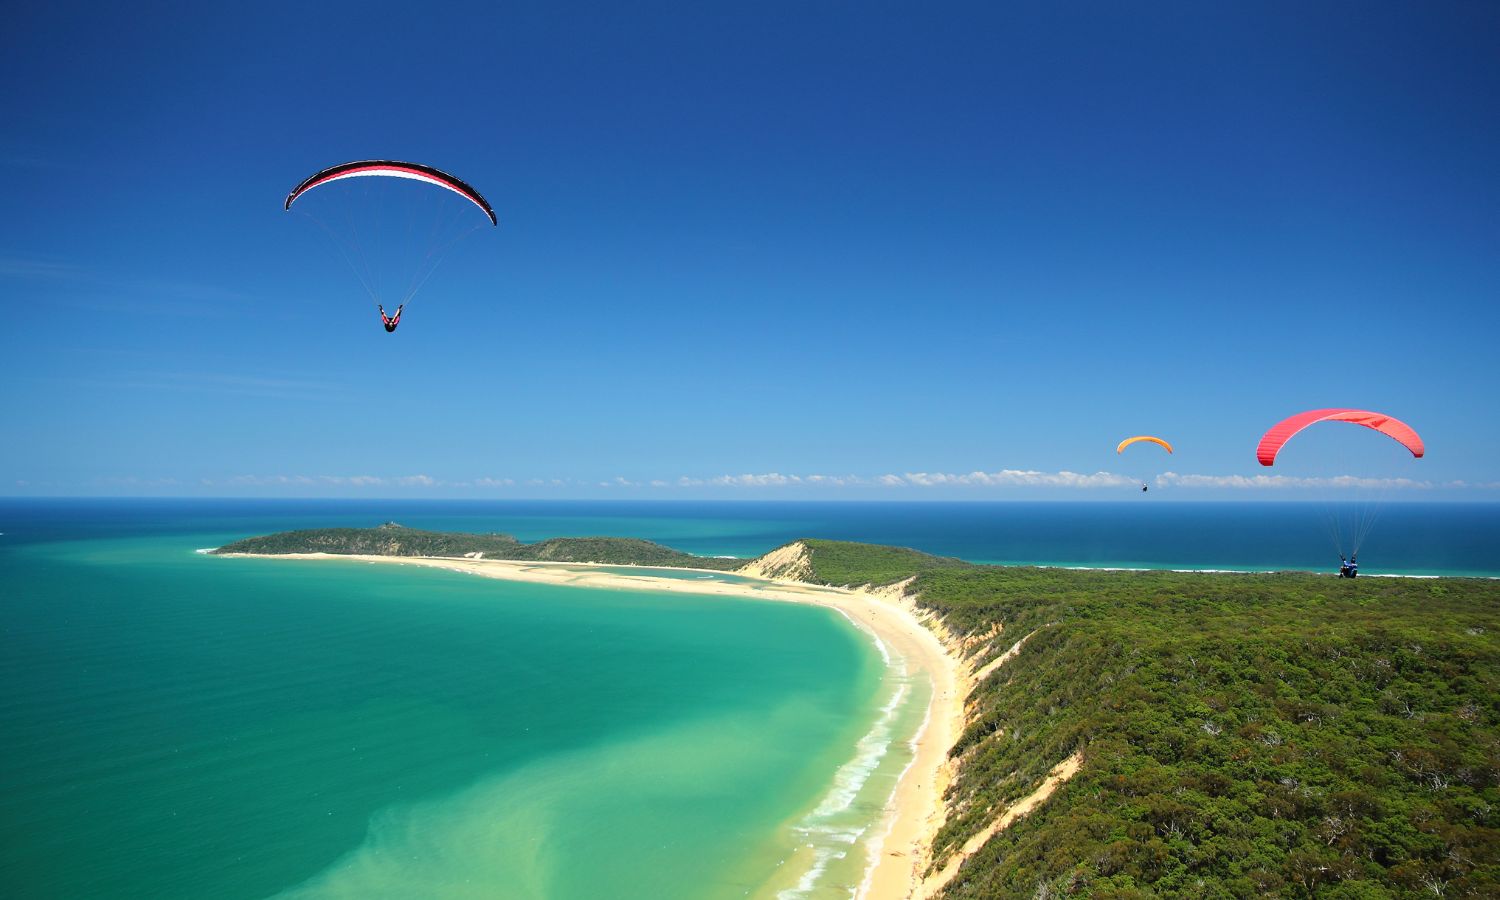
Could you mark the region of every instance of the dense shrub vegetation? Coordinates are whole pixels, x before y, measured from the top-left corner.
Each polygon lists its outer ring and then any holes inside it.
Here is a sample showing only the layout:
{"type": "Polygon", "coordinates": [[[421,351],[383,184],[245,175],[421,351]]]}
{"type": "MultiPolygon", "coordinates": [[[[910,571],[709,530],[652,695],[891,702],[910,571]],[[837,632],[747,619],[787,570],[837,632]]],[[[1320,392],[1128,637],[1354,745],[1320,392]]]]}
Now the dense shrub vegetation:
{"type": "Polygon", "coordinates": [[[808,556],[816,581],[832,585],[887,585],[910,577],[918,572],[961,567],[973,568],[972,564],[953,558],[935,556],[906,548],[825,540],[807,539],[801,542],[808,547],[808,556]]]}
{"type": "MultiPolygon", "coordinates": [[[[915,559],[917,603],[935,611],[958,634],[987,635],[1000,623],[1004,633],[976,648],[977,667],[1035,631],[1018,656],[975,687],[973,720],[953,751],[962,763],[949,797],[953,811],[936,847],[939,861],[1039,783],[1053,765],[1081,749],[1082,770],[1037,810],[988,842],[948,886],[945,896],[1254,897],[1500,896],[1500,586],[1486,580],[1343,579],[1299,573],[1260,575],[1099,572],[926,563],[915,559]]],[[[829,583],[858,583],[860,560],[869,560],[866,582],[900,580],[884,550],[810,542],[814,576],[829,583]]]]}

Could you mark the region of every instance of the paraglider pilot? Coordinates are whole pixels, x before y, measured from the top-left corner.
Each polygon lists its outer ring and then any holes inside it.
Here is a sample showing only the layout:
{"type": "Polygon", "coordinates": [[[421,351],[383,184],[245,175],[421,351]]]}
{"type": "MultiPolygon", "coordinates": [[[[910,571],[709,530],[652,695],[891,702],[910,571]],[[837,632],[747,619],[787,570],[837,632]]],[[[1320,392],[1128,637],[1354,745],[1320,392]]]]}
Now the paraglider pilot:
{"type": "Polygon", "coordinates": [[[400,318],[404,307],[404,302],[397,309],[393,316],[388,316],[385,311],[382,304],[377,304],[382,320],[383,326],[388,333],[394,332],[399,323],[400,318]]]}
{"type": "Polygon", "coordinates": [[[1341,553],[1340,562],[1339,577],[1346,578],[1352,578],[1357,577],[1357,557],[1352,556],[1347,559],[1341,553]]]}

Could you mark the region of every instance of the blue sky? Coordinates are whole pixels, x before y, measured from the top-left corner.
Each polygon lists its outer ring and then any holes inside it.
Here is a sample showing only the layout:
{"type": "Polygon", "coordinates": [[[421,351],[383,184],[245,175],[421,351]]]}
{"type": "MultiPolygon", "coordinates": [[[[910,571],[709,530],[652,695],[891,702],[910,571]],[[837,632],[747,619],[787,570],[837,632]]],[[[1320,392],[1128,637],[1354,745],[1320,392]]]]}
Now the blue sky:
{"type": "Polygon", "coordinates": [[[1371,4],[449,4],[413,16],[411,5],[366,3],[277,10],[268,5],[27,5],[11,12],[1,44],[0,283],[7,323],[0,331],[0,494],[1014,498],[1125,496],[1118,483],[1178,473],[1168,497],[1300,496],[1300,483],[1225,487],[1257,476],[1411,478],[1410,498],[1497,499],[1500,297],[1500,8],[1491,3],[1371,4]],[[502,225],[466,239],[426,285],[397,334],[384,334],[364,292],[310,221],[280,209],[287,190],[319,167],[368,156],[420,160],[466,177],[494,203],[502,225]],[[1421,462],[1367,431],[1336,424],[1304,435],[1273,472],[1256,465],[1253,446],[1266,426],[1302,408],[1347,405],[1389,411],[1416,426],[1430,449],[1421,462]],[[1172,438],[1179,450],[1169,461],[1115,457],[1114,442],[1142,431],[1172,438]]]}

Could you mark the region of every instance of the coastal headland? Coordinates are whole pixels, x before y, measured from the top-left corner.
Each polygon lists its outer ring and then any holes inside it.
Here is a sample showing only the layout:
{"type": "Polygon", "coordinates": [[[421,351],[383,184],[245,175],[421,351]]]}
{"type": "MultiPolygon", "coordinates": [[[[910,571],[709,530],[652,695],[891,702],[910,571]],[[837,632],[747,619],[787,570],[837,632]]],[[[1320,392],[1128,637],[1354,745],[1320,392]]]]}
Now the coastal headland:
{"type": "Polygon", "coordinates": [[[682,592],[817,604],[836,610],[927,673],[934,685],[928,716],[886,812],[884,838],[857,895],[872,898],[1007,896],[1082,890],[1314,895],[1318,886],[1403,892],[1438,883],[1461,894],[1500,889],[1500,822],[1491,821],[1500,796],[1500,583],[1475,579],[1347,581],[1306,573],[1242,574],[1069,570],[974,565],[909,549],[817,540],[795,541],[751,561],[696,557],[643,541],[607,538],[561,539],[525,544],[503,535],[447,535],[388,526],[288,533],[236,542],[212,552],[222,555],[358,560],[374,564],[424,566],[502,579],[598,588],[682,592]],[[703,578],[664,577],[654,567],[699,570],[703,578]]]}

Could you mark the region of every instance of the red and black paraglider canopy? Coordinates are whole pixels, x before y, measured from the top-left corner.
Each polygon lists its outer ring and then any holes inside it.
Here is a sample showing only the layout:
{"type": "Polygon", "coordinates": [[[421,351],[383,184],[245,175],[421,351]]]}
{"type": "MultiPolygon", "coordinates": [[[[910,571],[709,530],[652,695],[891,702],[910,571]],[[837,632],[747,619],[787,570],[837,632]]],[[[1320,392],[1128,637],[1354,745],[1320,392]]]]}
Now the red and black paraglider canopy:
{"type": "Polygon", "coordinates": [[[287,197],[283,208],[289,210],[296,199],[308,190],[337,180],[354,177],[379,176],[403,178],[426,182],[454,191],[479,207],[487,216],[493,225],[497,225],[497,218],[489,203],[469,184],[435,168],[417,163],[388,160],[365,160],[343,163],[317,172],[300,183],[287,197]]]}

